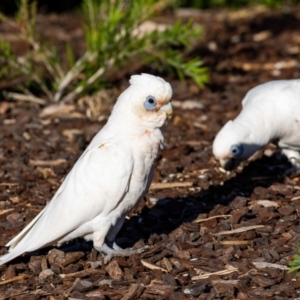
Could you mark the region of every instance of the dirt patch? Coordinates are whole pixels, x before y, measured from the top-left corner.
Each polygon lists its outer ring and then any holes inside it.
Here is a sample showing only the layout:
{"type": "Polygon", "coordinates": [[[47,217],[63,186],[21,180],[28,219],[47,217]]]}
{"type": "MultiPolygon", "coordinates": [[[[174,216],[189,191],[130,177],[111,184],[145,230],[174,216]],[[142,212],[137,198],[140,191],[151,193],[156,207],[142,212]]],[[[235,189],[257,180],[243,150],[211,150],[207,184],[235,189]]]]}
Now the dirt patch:
{"type": "MultiPolygon", "coordinates": [[[[292,299],[299,297],[300,281],[295,279],[295,275],[286,273],[288,262],[296,251],[300,236],[299,216],[300,202],[299,177],[284,176],[290,164],[271,146],[257,154],[254,160],[242,164],[236,172],[224,173],[212,155],[211,146],[215,135],[226,121],[233,118],[239,111],[242,98],[249,89],[260,83],[274,79],[299,78],[300,42],[300,8],[296,8],[274,11],[259,8],[230,13],[210,12],[194,14],[195,19],[206,26],[205,41],[195,41],[196,47],[190,55],[200,55],[211,70],[211,83],[201,91],[190,81],[182,83],[167,77],[174,89],[175,110],[173,119],[165,130],[166,144],[157,161],[154,183],[164,183],[164,189],[154,185],[145,198],[144,202],[130,215],[118,236],[117,243],[122,247],[150,245],[149,249],[142,254],[124,258],[113,259],[107,266],[97,266],[102,257],[87,243],[77,241],[60,249],[51,248],[40,251],[33,256],[19,257],[9,265],[1,267],[0,299],[65,299],[69,297],[80,299],[292,299]]],[[[0,105],[0,130],[2,137],[0,141],[0,232],[1,255],[7,251],[4,245],[41,211],[90,140],[105,122],[115,98],[127,85],[128,78],[124,76],[117,84],[118,89],[108,92],[111,102],[103,101],[98,122],[86,118],[86,102],[77,103],[54,114],[41,117],[42,108],[37,105],[2,101],[0,105]]],[[[50,16],[46,23],[53,24],[57,19],[50,16]]],[[[176,13],[181,16],[187,12],[181,10],[176,13]]],[[[78,25],[75,19],[73,32],[78,25]]],[[[69,15],[63,18],[73,18],[69,15]]]]}

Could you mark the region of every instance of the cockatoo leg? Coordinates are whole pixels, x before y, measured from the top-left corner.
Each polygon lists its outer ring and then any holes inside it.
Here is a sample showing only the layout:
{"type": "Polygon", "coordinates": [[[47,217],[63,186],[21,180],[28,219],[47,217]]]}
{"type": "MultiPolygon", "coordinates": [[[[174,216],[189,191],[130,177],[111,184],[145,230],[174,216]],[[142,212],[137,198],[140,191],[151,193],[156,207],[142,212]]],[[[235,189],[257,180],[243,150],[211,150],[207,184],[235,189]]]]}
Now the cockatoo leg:
{"type": "Polygon", "coordinates": [[[286,155],[290,162],[293,166],[289,169],[287,170],[285,174],[288,175],[294,174],[292,175],[299,174],[300,172],[300,152],[295,150],[287,149],[282,149],[282,153],[285,155],[286,155]]]}
{"type": "Polygon", "coordinates": [[[94,246],[95,249],[102,254],[104,254],[104,262],[105,264],[114,257],[125,257],[130,256],[135,254],[139,254],[145,251],[148,247],[149,246],[145,246],[138,249],[129,248],[123,249],[120,247],[114,242],[113,243],[107,242],[108,243],[104,243],[101,247],[94,246]]]}

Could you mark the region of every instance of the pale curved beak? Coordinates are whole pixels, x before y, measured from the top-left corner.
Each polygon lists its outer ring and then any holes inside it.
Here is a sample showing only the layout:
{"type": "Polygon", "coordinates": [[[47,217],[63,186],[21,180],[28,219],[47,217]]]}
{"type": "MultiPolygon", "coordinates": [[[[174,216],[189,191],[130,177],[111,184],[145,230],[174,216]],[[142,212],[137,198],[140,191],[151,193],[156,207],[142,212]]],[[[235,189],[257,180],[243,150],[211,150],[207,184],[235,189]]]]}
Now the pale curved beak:
{"type": "Polygon", "coordinates": [[[229,159],[219,159],[219,161],[223,169],[230,171],[236,169],[240,163],[240,161],[232,158],[227,158],[229,159]]]}
{"type": "Polygon", "coordinates": [[[160,110],[161,110],[167,114],[168,119],[170,119],[172,116],[173,111],[172,107],[171,102],[168,102],[168,103],[162,106],[161,106],[160,110]]]}

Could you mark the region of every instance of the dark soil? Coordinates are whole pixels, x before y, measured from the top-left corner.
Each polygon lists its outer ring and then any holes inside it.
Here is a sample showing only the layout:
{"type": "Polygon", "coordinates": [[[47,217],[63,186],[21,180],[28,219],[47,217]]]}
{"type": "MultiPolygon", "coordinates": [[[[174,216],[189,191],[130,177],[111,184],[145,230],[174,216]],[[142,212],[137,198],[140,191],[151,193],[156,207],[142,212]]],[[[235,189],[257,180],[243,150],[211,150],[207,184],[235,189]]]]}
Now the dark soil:
{"type": "MultiPolygon", "coordinates": [[[[173,85],[175,105],[174,117],[164,132],[166,144],[158,159],[153,183],[166,183],[164,190],[154,184],[143,202],[128,218],[118,236],[117,243],[123,247],[150,245],[149,249],[142,254],[124,258],[114,258],[108,265],[98,266],[95,262],[101,261],[101,256],[87,243],[76,241],[59,249],[49,247],[30,256],[22,256],[1,268],[0,299],[161,299],[295,299],[300,296],[300,281],[287,271],[288,262],[296,252],[300,237],[299,215],[300,203],[299,176],[284,176],[290,165],[277,151],[275,146],[270,145],[249,162],[244,163],[234,172],[224,172],[212,155],[211,147],[214,137],[227,120],[234,118],[239,113],[241,100],[248,90],[258,84],[275,79],[299,78],[300,44],[300,7],[276,11],[258,8],[234,12],[211,12],[177,11],[178,16],[188,13],[205,26],[205,40],[195,42],[195,47],[191,55],[200,55],[211,71],[211,83],[200,91],[191,81],[180,83],[170,76],[164,76],[173,85]],[[201,103],[204,107],[188,109],[184,106],[189,100],[201,103]]],[[[98,94],[97,98],[87,97],[48,116],[43,107],[30,103],[0,101],[0,165],[0,255],[6,252],[5,244],[42,210],[93,136],[104,124],[116,97],[128,84],[129,71],[115,83],[118,88],[98,94]],[[87,117],[86,113],[96,99],[103,100],[93,115],[98,114],[97,119],[87,117]]],[[[70,35],[70,40],[78,42],[83,36],[72,15],[52,16],[39,17],[39,28],[51,37],[52,25],[52,38],[59,37],[57,30],[70,35]],[[63,24],[73,24],[73,28],[64,29],[63,24]]]]}

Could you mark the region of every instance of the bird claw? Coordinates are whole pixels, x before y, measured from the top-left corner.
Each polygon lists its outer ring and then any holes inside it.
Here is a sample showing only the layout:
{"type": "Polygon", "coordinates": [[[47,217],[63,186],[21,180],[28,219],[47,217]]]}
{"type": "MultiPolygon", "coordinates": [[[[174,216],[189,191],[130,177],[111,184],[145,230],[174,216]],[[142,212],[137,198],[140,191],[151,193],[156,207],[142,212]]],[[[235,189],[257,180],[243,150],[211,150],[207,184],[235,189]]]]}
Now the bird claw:
{"type": "Polygon", "coordinates": [[[292,165],[299,168],[300,166],[300,159],[295,157],[290,157],[289,159],[292,165]]]}
{"type": "Polygon", "coordinates": [[[295,157],[290,157],[289,160],[292,165],[292,167],[285,171],[284,175],[286,176],[290,176],[297,177],[300,173],[300,159],[295,157]]]}
{"type": "Polygon", "coordinates": [[[114,257],[125,257],[133,255],[142,253],[150,247],[147,245],[137,249],[131,248],[122,249],[114,243],[113,246],[113,248],[111,248],[105,244],[104,244],[100,247],[95,247],[95,248],[98,252],[102,254],[104,260],[104,264],[106,264],[114,257]]]}
{"type": "Polygon", "coordinates": [[[299,174],[300,176],[300,165],[298,166],[294,165],[294,166],[285,171],[284,175],[287,177],[292,176],[293,178],[298,176],[299,174]]]}

